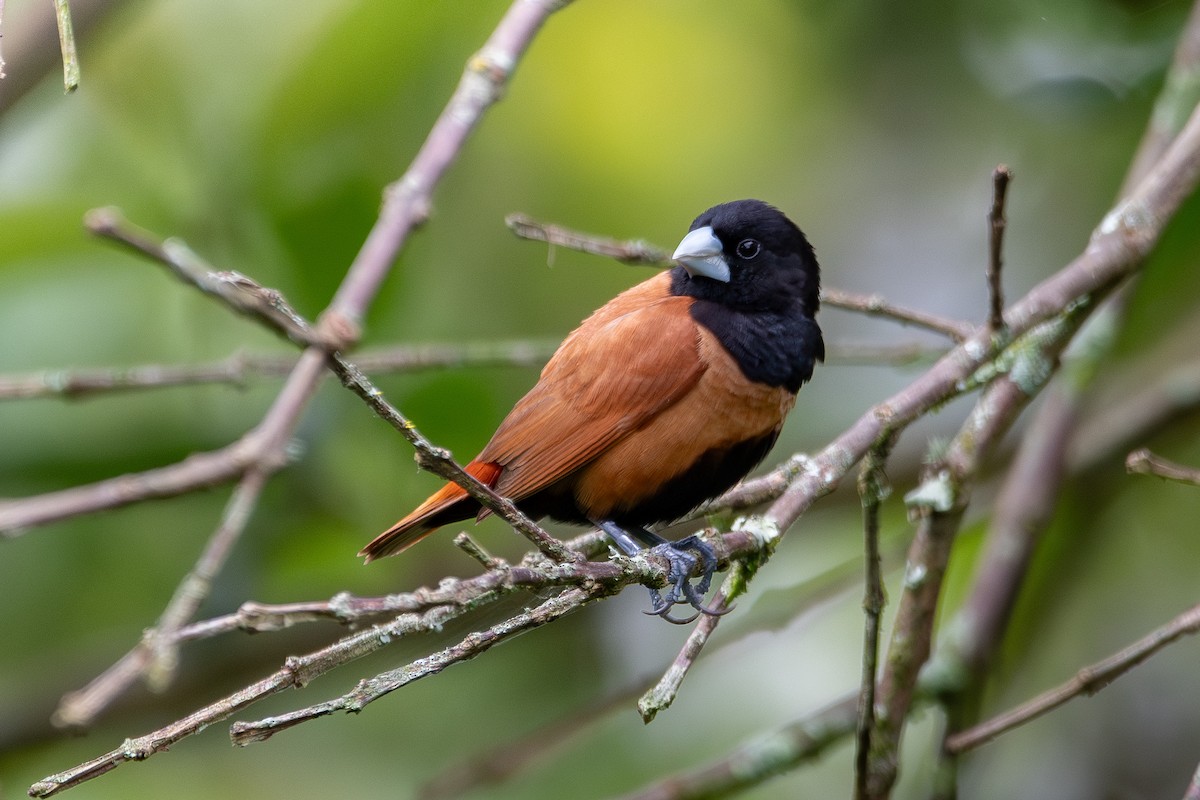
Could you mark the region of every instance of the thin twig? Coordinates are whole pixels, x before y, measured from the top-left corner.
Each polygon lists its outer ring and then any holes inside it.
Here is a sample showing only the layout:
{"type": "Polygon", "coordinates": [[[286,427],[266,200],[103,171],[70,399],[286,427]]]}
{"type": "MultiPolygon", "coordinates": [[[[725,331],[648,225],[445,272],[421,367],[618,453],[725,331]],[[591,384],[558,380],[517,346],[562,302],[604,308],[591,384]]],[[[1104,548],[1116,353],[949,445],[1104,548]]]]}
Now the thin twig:
{"type": "Polygon", "coordinates": [[[64,87],[66,93],[71,93],[77,90],[80,80],[80,71],[74,33],[68,0],[54,0],[55,13],[59,36],[63,63],[64,87]]]}
{"type": "MultiPolygon", "coordinates": [[[[286,377],[295,366],[299,356],[292,354],[258,354],[237,352],[221,360],[195,364],[50,370],[32,374],[0,376],[0,400],[29,399],[51,397],[74,400],[115,392],[208,384],[225,384],[243,388],[254,378],[286,377]]],[[[510,366],[527,367],[540,365],[553,353],[556,345],[549,342],[515,340],[456,344],[398,345],[355,353],[355,363],[366,372],[378,374],[458,367],[510,366]]],[[[875,357],[886,363],[904,364],[919,360],[929,352],[913,347],[895,346],[874,351],[864,349],[863,358],[875,357]]]]}
{"type": "Polygon", "coordinates": [[[147,630],[137,645],[116,663],[82,689],[64,696],[51,719],[57,727],[85,728],[138,678],[144,675],[152,689],[162,690],[173,680],[178,663],[179,630],[186,625],[209,595],[212,583],[220,571],[247,524],[269,474],[266,469],[252,468],[244,474],[227,505],[220,524],[209,540],[196,564],[180,584],[153,628],[147,630]]]}
{"type": "MultiPolygon", "coordinates": [[[[306,655],[289,657],[283,667],[266,678],[147,735],[133,739],[105,755],[47,778],[30,788],[30,795],[45,797],[95,777],[129,761],[141,761],[264,698],[290,688],[300,688],[322,674],[401,639],[442,628],[448,621],[522,588],[538,593],[564,586],[569,587],[533,609],[470,635],[456,645],[360,684],[357,690],[336,700],[236,728],[233,733],[238,744],[259,740],[290,726],[338,710],[355,710],[410,681],[435,673],[449,665],[474,657],[502,640],[547,623],[595,599],[614,594],[635,583],[665,583],[670,564],[664,558],[648,555],[636,559],[552,565],[543,561],[545,568],[523,566],[488,572],[469,580],[442,580],[436,589],[358,602],[344,594],[325,604],[244,608],[235,616],[178,630],[176,640],[205,636],[239,627],[267,629],[320,617],[345,621],[386,612],[399,615],[386,624],[375,625],[306,655]]],[[[745,534],[728,534],[721,543],[723,559],[758,546],[745,534]]]]}
{"type": "Polygon", "coordinates": [[[1082,694],[1092,695],[1104,688],[1117,678],[1181,637],[1200,633],[1200,604],[1188,610],[1136,642],[1102,661],[1082,669],[1069,681],[985,722],[947,737],[945,748],[952,753],[966,752],[988,742],[1005,732],[1036,718],[1082,694]]]}
{"type": "Polygon", "coordinates": [[[1130,453],[1126,460],[1126,468],[1129,473],[1151,475],[1193,485],[1200,486],[1200,469],[1185,466],[1156,455],[1147,449],[1143,448],[1130,453]]]}
{"type": "Polygon", "coordinates": [[[175,464],[120,476],[84,485],[13,500],[0,500],[0,537],[12,538],[29,532],[32,528],[58,521],[149,500],[171,497],[200,489],[224,484],[236,479],[261,456],[261,440],[249,434],[238,441],[217,450],[193,454],[175,464]]]}
{"type": "Polygon", "coordinates": [[[92,233],[122,245],[165,266],[182,281],[220,300],[231,309],[265,324],[300,345],[327,346],[314,333],[311,326],[292,309],[277,291],[262,286],[240,273],[216,270],[179,239],[164,240],[147,230],[130,223],[116,207],[92,209],[85,216],[85,227],[92,233]]]}
{"type": "Polygon", "coordinates": [[[745,561],[735,561],[721,588],[716,594],[710,606],[714,613],[701,614],[699,619],[682,648],[668,668],[656,683],[645,691],[637,701],[637,709],[644,723],[651,723],[659,711],[670,707],[677,695],[680,687],[722,618],[722,614],[729,609],[732,600],[743,593],[747,584],[745,561]]]}
{"type": "Polygon", "coordinates": [[[453,543],[461,550],[477,562],[486,570],[505,570],[509,564],[504,560],[496,557],[489,553],[485,548],[466,532],[462,531],[455,535],[453,543]]]}
{"type": "MultiPolygon", "coordinates": [[[[46,45],[58,39],[56,14],[52,13],[20,15],[21,28],[12,28],[11,21],[5,28],[3,41],[6,77],[0,81],[0,117],[16,106],[21,100],[42,83],[42,79],[56,70],[62,72],[61,48],[46,45]]],[[[120,0],[71,0],[72,27],[77,39],[86,37],[88,33],[106,20],[112,12],[126,7],[120,0]]],[[[50,9],[50,2],[42,1],[46,8],[50,9]]],[[[15,4],[9,4],[11,13],[15,4]]]]}
{"type": "MultiPolygon", "coordinates": [[[[505,220],[509,227],[518,237],[612,258],[626,264],[663,268],[675,265],[667,250],[640,240],[623,240],[582,232],[557,225],[537,221],[524,214],[512,214],[505,220]]],[[[935,315],[894,305],[877,295],[860,295],[826,287],[822,291],[821,300],[829,305],[870,315],[886,317],[908,324],[920,326],[945,335],[957,342],[964,341],[975,329],[970,323],[942,318],[935,315]]]]}
{"type": "Polygon", "coordinates": [[[626,264],[662,267],[673,266],[670,252],[642,240],[623,240],[583,233],[557,225],[540,222],[522,213],[512,213],[505,218],[505,223],[516,236],[528,240],[545,242],[553,246],[561,246],[582,252],[611,258],[626,264]]]}
{"type": "Polygon", "coordinates": [[[865,616],[863,658],[856,742],[854,797],[859,800],[867,796],[868,763],[875,722],[875,696],[878,668],[878,655],[882,613],[886,600],[882,574],[879,541],[879,515],[882,502],[892,492],[885,473],[887,458],[895,442],[895,436],[885,435],[878,445],[869,452],[861,465],[858,486],[863,512],[865,570],[863,608],[865,616]]]}
{"type": "Polygon", "coordinates": [[[820,298],[824,304],[850,311],[854,311],[869,316],[889,318],[898,322],[923,328],[946,336],[958,344],[966,340],[975,332],[975,326],[968,322],[951,319],[915,309],[911,309],[886,301],[881,295],[862,295],[823,286],[820,298]]]}
{"type": "MultiPolygon", "coordinates": [[[[351,691],[335,699],[283,714],[251,722],[239,722],[231,726],[230,735],[234,744],[241,746],[265,740],[277,733],[301,723],[340,711],[358,713],[371,703],[419,679],[436,674],[449,666],[472,659],[505,640],[550,623],[590,601],[608,594],[607,589],[595,583],[589,588],[572,588],[548,599],[536,606],[483,630],[472,633],[458,643],[402,667],[362,681],[351,691]]],[[[384,638],[390,634],[386,625],[375,633],[384,638]]]]}
{"type": "Polygon", "coordinates": [[[529,540],[548,557],[559,562],[575,560],[576,556],[525,514],[510,500],[498,494],[489,486],[481,482],[455,462],[447,450],[437,447],[419,432],[411,421],[385,399],[381,391],[375,387],[357,366],[333,355],[330,359],[330,367],[338,376],[344,385],[360,397],[373,411],[396,429],[416,449],[419,466],[457,484],[466,490],[471,497],[496,514],[529,540]]]}
{"type": "Polygon", "coordinates": [[[990,302],[989,315],[989,326],[993,332],[1001,332],[1004,326],[1003,312],[1004,308],[1004,297],[1001,277],[1003,244],[1003,239],[1006,227],[1005,206],[1008,186],[1012,178],[1012,173],[1006,165],[998,165],[993,172],[993,196],[992,205],[988,216],[989,228],[989,255],[986,274],[990,302]]]}

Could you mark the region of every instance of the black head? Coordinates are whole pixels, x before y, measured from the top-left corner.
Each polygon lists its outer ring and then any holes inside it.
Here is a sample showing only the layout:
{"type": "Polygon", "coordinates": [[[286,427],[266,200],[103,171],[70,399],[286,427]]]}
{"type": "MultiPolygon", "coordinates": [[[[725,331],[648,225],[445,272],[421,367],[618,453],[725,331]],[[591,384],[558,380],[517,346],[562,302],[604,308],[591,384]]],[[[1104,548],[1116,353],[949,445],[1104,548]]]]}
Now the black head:
{"type": "Polygon", "coordinates": [[[715,206],[697,217],[672,257],[682,265],[672,273],[673,292],[711,301],[744,311],[784,310],[799,303],[805,315],[814,316],[819,306],[819,268],[813,249],[800,229],[779,210],[760,200],[740,200],[715,206]]]}
{"type": "Polygon", "coordinates": [[[673,256],[682,265],[671,272],[671,293],[695,298],[689,309],[692,317],[715,335],[749,379],[774,386],[783,386],[794,392],[811,377],[815,362],[824,358],[823,338],[814,317],[819,305],[819,268],[813,250],[801,231],[779,210],[758,200],[742,200],[715,206],[697,217],[673,256]]]}

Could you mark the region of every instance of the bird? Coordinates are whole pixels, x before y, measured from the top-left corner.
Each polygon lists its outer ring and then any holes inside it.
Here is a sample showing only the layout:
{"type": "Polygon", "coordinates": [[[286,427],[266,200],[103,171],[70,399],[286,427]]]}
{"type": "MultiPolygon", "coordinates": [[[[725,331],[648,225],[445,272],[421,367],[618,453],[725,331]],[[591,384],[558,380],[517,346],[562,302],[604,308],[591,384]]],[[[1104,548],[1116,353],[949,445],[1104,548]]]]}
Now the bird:
{"type": "MultiPolygon", "coordinates": [[[[820,272],[815,253],[803,232],[781,211],[761,200],[746,199],[715,205],[695,218],[673,254],[674,266],[628,289],[590,315],[560,345],[529,392],[519,400],[466,471],[518,506],[527,516],[598,527],[626,554],[637,554],[646,545],[669,561],[667,598],[651,588],[652,613],[678,623],[669,613],[673,605],[687,602],[700,612],[714,613],[702,603],[718,562],[711,548],[694,536],[670,542],[647,528],[676,520],[732,487],[764,459],[776,441],[797,394],[826,353],[816,314],[819,308],[820,272]],[[695,586],[690,578],[698,565],[703,570],[695,586]]],[[[490,513],[455,483],[448,483],[359,551],[367,561],[400,553],[444,525],[490,513]]]]}

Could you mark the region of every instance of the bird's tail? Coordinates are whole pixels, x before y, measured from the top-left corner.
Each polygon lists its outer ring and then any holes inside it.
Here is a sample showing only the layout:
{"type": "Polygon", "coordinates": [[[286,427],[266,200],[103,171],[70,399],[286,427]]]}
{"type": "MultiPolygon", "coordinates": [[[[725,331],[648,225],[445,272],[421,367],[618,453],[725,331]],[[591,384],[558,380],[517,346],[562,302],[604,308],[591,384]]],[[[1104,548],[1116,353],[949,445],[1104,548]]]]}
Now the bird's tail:
{"type": "MultiPolygon", "coordinates": [[[[466,519],[477,514],[482,506],[455,483],[447,483],[444,487],[430,497],[414,510],[378,536],[363,548],[358,555],[364,557],[368,563],[375,559],[400,553],[441,526],[466,519]]],[[[485,485],[494,486],[502,470],[498,464],[472,461],[464,469],[485,485]]]]}

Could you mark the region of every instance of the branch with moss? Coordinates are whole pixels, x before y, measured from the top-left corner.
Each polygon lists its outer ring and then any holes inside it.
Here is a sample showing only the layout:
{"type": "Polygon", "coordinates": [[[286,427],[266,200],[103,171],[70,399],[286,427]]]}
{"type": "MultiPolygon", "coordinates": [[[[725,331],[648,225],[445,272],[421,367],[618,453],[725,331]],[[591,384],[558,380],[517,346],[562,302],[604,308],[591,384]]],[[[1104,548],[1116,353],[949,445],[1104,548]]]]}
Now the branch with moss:
{"type": "MultiPolygon", "coordinates": [[[[1161,381],[1131,389],[1126,401],[1091,420],[1082,419],[1082,405],[1124,319],[1133,280],[1128,280],[1100,307],[1081,332],[1061,377],[1051,385],[1025,436],[1001,486],[977,568],[967,598],[946,626],[948,633],[930,669],[948,717],[947,736],[973,723],[978,717],[986,669],[1000,645],[1036,547],[1053,514],[1065,480],[1071,472],[1084,469],[1149,431],[1185,408],[1200,402],[1200,370],[1174,369],[1161,381]]],[[[1117,196],[1132,197],[1180,137],[1200,101],[1200,4],[1194,4],[1145,132],[1117,196]]]]}
{"type": "MultiPolygon", "coordinates": [[[[943,401],[1003,375],[1002,386],[1025,395],[1022,385],[1042,374],[1031,367],[1037,360],[1019,357],[1028,342],[1019,338],[1014,349],[978,331],[900,393],[867,412],[853,426],[817,455],[798,464],[798,472],[764,516],[741,521],[736,530],[713,540],[723,560],[751,553],[769,553],[781,536],[811,503],[833,489],[885,430],[899,430],[943,401]]],[[[1163,225],[1200,176],[1200,112],[1130,202],[1143,205],[1118,209],[1103,222],[1090,247],[1076,260],[1015,304],[1006,315],[1011,332],[1019,337],[1040,323],[1055,319],[1063,307],[1080,316],[1090,304],[1077,300],[1102,293],[1135,267],[1154,242],[1163,225]],[[1152,205],[1159,213],[1135,213],[1152,205]]],[[[389,691],[404,683],[402,672],[368,685],[366,694],[343,697],[278,718],[282,727],[321,715],[334,708],[351,708],[378,689],[389,691]]],[[[148,754],[144,746],[119,750],[39,786],[42,792],[111,769],[113,765],[148,754]]],[[[288,669],[217,704],[222,714],[235,712],[261,696],[300,683],[288,669]]],[[[903,676],[916,671],[898,672],[894,666],[882,684],[881,701],[906,710],[912,690],[903,676]]],[[[609,561],[609,570],[619,563],[635,565],[629,581],[651,583],[664,579],[666,564],[651,567],[645,558],[609,561]]],[[[977,404],[976,422],[964,429],[980,434],[1007,416],[985,413],[985,404],[977,404]]],[[[553,603],[532,616],[524,611],[518,629],[558,615],[563,606],[553,603]]],[[[172,742],[199,729],[192,716],[173,727],[164,742],[172,742]]],[[[257,735],[272,728],[262,720],[247,730],[257,735]]],[[[491,642],[499,629],[491,628],[478,639],[482,645],[491,642]]],[[[581,604],[591,599],[584,590],[574,588],[572,596],[581,604]]],[[[363,640],[352,637],[354,643],[341,648],[354,653],[363,640]]],[[[580,565],[560,564],[555,569],[577,569],[580,565]]],[[[203,715],[206,724],[212,721],[212,711],[203,715]]],[[[156,747],[157,736],[148,742],[156,747]]]]}
{"type": "MultiPolygon", "coordinates": [[[[888,714],[876,722],[885,759],[915,698],[917,670],[927,654],[938,593],[935,580],[925,580],[942,565],[979,460],[1020,409],[1045,384],[1057,352],[1096,303],[1137,269],[1200,176],[1200,112],[1193,111],[1185,127],[1129,196],[1102,221],[1084,253],[1004,311],[1004,334],[980,326],[962,330],[962,341],[901,392],[873,407],[818,454],[796,459],[755,492],[774,500],[764,514],[740,520],[729,533],[706,532],[723,563],[768,559],[780,539],[816,500],[832,491],[883,436],[898,432],[950,399],[983,387],[983,394],[943,464],[957,482],[942,494],[926,492],[926,534],[913,546],[919,568],[902,597],[898,629],[908,633],[909,641],[893,641],[878,698],[888,714]],[[949,498],[946,508],[937,506],[938,497],[949,498]]],[[[428,469],[444,471],[518,528],[525,524],[516,509],[455,472],[449,456],[421,439],[399,412],[382,403],[377,391],[337,355],[360,338],[359,321],[407,235],[426,217],[431,191],[487,105],[491,103],[551,4],[517,3],[482,52],[470,62],[462,84],[405,179],[392,186],[378,221],[318,325],[302,327],[306,348],[264,421],[244,438],[247,462],[226,460],[225,467],[243,478],[248,503],[231,503],[221,527],[241,530],[258,486],[283,465],[286,442],[316,385],[331,365],[368,404],[384,413],[424,456],[428,469]]],[[[479,581],[502,581],[524,568],[558,592],[504,621],[479,628],[455,645],[361,683],[354,692],[283,715],[235,726],[234,736],[247,743],[336,710],[359,710],[390,691],[484,651],[513,634],[545,625],[570,611],[634,583],[662,585],[668,565],[649,555],[601,562],[581,561],[560,545],[527,529],[544,553],[519,569],[481,557],[488,567],[479,581]]],[[[272,693],[303,685],[315,676],[402,637],[427,630],[466,609],[447,605],[401,615],[301,658],[291,659],[274,674],[165,728],[34,786],[39,794],[51,794],[133,760],[145,758],[272,693]]],[[[758,769],[729,774],[730,761],[696,781],[696,791],[751,785],[786,764],[767,750],[755,750],[758,769]]],[[[853,729],[860,716],[851,701],[849,729],[843,730],[833,709],[826,729],[792,729],[784,738],[805,736],[816,748],[853,729]]],[[[877,770],[881,796],[891,787],[885,770],[877,770]]],[[[239,278],[237,292],[262,289],[239,278]]]]}

